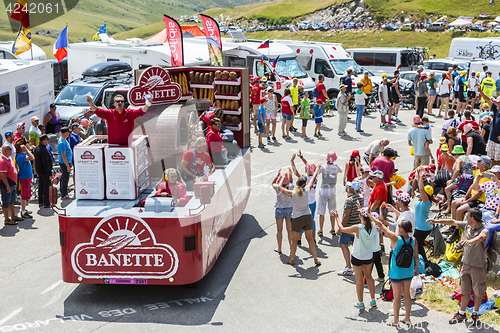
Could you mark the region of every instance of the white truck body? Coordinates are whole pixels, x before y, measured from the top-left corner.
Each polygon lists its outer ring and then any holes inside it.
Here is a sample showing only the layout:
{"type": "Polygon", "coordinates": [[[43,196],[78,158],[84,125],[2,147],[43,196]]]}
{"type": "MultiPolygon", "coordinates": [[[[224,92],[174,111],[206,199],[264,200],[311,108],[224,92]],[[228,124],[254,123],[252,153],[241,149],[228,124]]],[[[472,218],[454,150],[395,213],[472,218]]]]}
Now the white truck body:
{"type": "Polygon", "coordinates": [[[340,79],[345,73],[348,68],[352,68],[355,73],[351,78],[354,86],[363,75],[363,70],[351,57],[343,47],[341,43],[314,42],[290,40],[273,40],[272,43],[277,43],[284,44],[291,48],[295,52],[300,63],[312,79],[317,82],[320,74],[324,75],[325,79],[324,83],[329,97],[334,98],[340,90],[340,79]]]}
{"type": "Polygon", "coordinates": [[[449,57],[455,59],[470,60],[476,58],[480,58],[480,48],[491,42],[493,45],[497,45],[496,50],[499,51],[495,56],[500,57],[500,38],[498,37],[477,38],[459,37],[461,38],[454,38],[451,43],[449,53],[449,57]]]}
{"type": "Polygon", "coordinates": [[[46,60],[47,58],[46,54],[40,47],[33,43],[32,44],[32,49],[22,53],[16,56],[12,53],[12,49],[14,42],[12,41],[0,41],[0,59],[8,59],[31,60],[46,60]]]}
{"type": "MultiPolygon", "coordinates": [[[[125,40],[115,40],[111,38],[104,41],[68,44],[68,81],[70,82],[82,76],[82,72],[89,67],[98,63],[112,61],[121,61],[129,63],[133,69],[144,69],[150,66],[171,66],[171,53],[168,43],[143,42],[140,38],[136,38],[125,40]]],[[[206,43],[201,51],[188,43],[184,42],[184,64],[187,66],[193,66],[210,65],[206,43]]]]}
{"type": "MultiPolygon", "coordinates": [[[[262,41],[240,41],[230,38],[222,38],[222,47],[224,59],[224,65],[230,67],[248,67],[250,75],[268,78],[268,84],[273,86],[275,94],[282,98],[285,88],[292,85],[292,81],[295,77],[299,80],[299,84],[303,86],[305,91],[311,92],[315,88],[315,83],[300,64],[294,51],[289,47],[283,44],[277,43],[270,43],[269,48],[258,48],[262,43],[262,41]],[[272,63],[278,55],[279,57],[276,68],[273,68],[272,63]]],[[[206,44],[205,38],[198,37],[184,40],[185,45],[188,43],[200,45],[199,52],[205,52],[208,56],[208,49],[200,46],[206,44]]]]}
{"type": "Polygon", "coordinates": [[[49,106],[54,100],[53,68],[50,61],[28,60],[0,60],[0,143],[4,142],[4,133],[9,130],[16,132],[16,124],[22,122],[26,123],[26,133],[28,133],[31,122],[31,117],[36,116],[42,120],[49,110],[49,106]]]}
{"type": "Polygon", "coordinates": [[[410,68],[407,61],[410,50],[405,48],[381,47],[374,47],[370,48],[351,48],[346,50],[349,54],[356,62],[360,66],[367,69],[376,75],[380,75],[385,72],[388,76],[392,76],[396,70],[404,71],[415,70],[417,68],[410,68]]]}
{"type": "Polygon", "coordinates": [[[483,72],[483,67],[484,65],[488,66],[488,70],[492,72],[492,78],[495,80],[499,78],[500,76],[500,60],[488,60],[474,59],[476,60],[471,60],[469,64],[468,74],[472,73],[473,71],[477,73],[479,73],[483,72]]]}

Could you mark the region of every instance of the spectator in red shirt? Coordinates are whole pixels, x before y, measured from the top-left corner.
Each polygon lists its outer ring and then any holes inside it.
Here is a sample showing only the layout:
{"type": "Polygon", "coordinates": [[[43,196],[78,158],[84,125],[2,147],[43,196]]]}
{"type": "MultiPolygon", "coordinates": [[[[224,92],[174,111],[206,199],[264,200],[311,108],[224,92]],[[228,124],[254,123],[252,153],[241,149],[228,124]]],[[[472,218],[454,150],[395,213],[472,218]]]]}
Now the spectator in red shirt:
{"type": "Polygon", "coordinates": [[[91,96],[87,95],[86,99],[90,107],[94,114],[101,118],[106,119],[107,123],[108,143],[112,144],[129,145],[132,141],[132,134],[134,127],[134,120],[139,117],[145,114],[151,104],[151,99],[146,101],[146,103],[141,109],[125,109],[124,106],[125,100],[123,96],[118,93],[114,98],[114,103],[115,109],[104,110],[96,107],[92,100],[91,96]]]}
{"type": "Polygon", "coordinates": [[[372,191],[369,199],[368,208],[370,212],[377,211],[377,213],[382,203],[387,203],[387,188],[384,182],[384,173],[379,170],[370,172],[370,176],[372,176],[372,179],[375,184],[375,186],[372,191]]]}
{"type": "Polygon", "coordinates": [[[20,123],[16,124],[16,132],[14,134],[14,142],[18,139],[22,137],[24,135],[25,131],[25,123],[20,123]]]}
{"type": "Polygon", "coordinates": [[[190,199],[186,192],[185,185],[179,173],[176,169],[171,168],[164,171],[164,175],[165,181],[158,184],[157,189],[156,195],[164,197],[170,196],[173,197],[174,205],[177,206],[185,206],[190,199]]]}
{"type": "Polygon", "coordinates": [[[211,121],[214,118],[222,119],[223,115],[223,110],[220,108],[218,108],[213,111],[207,111],[202,114],[203,115],[199,117],[202,122],[202,127],[204,132],[205,132],[212,126],[211,121]]]}
{"type": "Polygon", "coordinates": [[[282,137],[288,140],[292,138],[289,135],[292,119],[294,115],[295,109],[291,95],[290,89],[286,88],[284,91],[284,95],[281,100],[282,122],[282,137]]]}
{"type": "Polygon", "coordinates": [[[461,141],[462,139],[462,145],[465,151],[467,151],[467,136],[464,130],[464,126],[468,124],[472,124],[474,130],[475,129],[479,129],[479,125],[476,121],[472,119],[472,115],[470,110],[466,110],[464,113],[465,120],[458,125],[458,130],[462,132],[461,141]]]}
{"type": "Polygon", "coordinates": [[[12,149],[9,145],[5,144],[1,147],[0,166],[0,174],[1,178],[0,185],[0,190],[2,202],[2,209],[5,221],[4,224],[9,225],[16,225],[18,221],[22,221],[23,219],[16,216],[14,209],[14,205],[16,198],[17,176],[17,172],[13,160],[11,159],[12,153],[12,149]],[[11,217],[9,219],[9,212],[11,217]]]}
{"type": "Polygon", "coordinates": [[[254,84],[251,89],[251,94],[253,109],[253,119],[255,131],[255,133],[258,133],[258,120],[257,122],[258,111],[260,104],[260,100],[263,96],[262,92],[264,89],[262,85],[261,84],[261,80],[258,76],[254,78],[254,84]]]}
{"type": "Polygon", "coordinates": [[[181,170],[184,174],[183,177],[186,182],[188,190],[192,190],[194,188],[194,184],[195,180],[199,179],[204,180],[208,180],[208,176],[212,174],[215,170],[214,164],[213,164],[209,154],[205,151],[206,149],[206,140],[202,137],[198,137],[195,144],[195,149],[191,149],[186,151],[183,156],[181,163],[181,170]],[[205,165],[209,165],[210,171],[206,174],[204,170],[205,165]]]}
{"type": "Polygon", "coordinates": [[[223,140],[220,133],[221,124],[221,120],[218,118],[211,118],[211,126],[208,131],[206,139],[208,150],[214,164],[219,165],[227,165],[227,150],[223,146],[223,140]],[[225,153],[226,158],[222,157],[225,153]]]}
{"type": "Polygon", "coordinates": [[[325,79],[323,74],[318,75],[318,83],[316,84],[316,88],[318,93],[318,97],[316,99],[317,101],[321,101],[322,103],[322,113],[324,114],[325,109],[326,105],[325,101],[329,101],[330,100],[327,94],[326,88],[323,82],[324,82],[325,79]]]}

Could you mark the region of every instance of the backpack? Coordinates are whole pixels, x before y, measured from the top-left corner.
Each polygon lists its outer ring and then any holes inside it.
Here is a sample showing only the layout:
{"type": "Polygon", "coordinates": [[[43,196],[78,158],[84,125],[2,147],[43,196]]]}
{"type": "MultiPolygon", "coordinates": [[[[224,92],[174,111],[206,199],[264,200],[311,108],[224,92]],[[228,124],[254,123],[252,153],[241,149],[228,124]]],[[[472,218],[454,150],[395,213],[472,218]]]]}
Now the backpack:
{"type": "Polygon", "coordinates": [[[317,87],[315,87],[312,92],[313,97],[316,98],[319,96],[319,91],[318,93],[317,87]]]}
{"type": "Polygon", "coordinates": [[[438,277],[441,275],[442,271],[441,267],[438,264],[428,261],[425,264],[425,273],[426,275],[430,275],[434,277],[438,277]]]}
{"type": "Polygon", "coordinates": [[[345,84],[345,82],[346,76],[341,76],[340,79],[340,84],[345,84]]]}
{"type": "Polygon", "coordinates": [[[404,243],[403,244],[398,253],[396,257],[396,265],[401,268],[409,268],[411,265],[413,261],[414,250],[411,244],[411,239],[410,237],[408,243],[404,241],[403,237],[401,236],[400,236],[404,243]]]}
{"type": "Polygon", "coordinates": [[[385,301],[392,301],[394,298],[392,286],[392,285],[389,278],[384,283],[382,287],[381,294],[381,299],[385,301]]]}

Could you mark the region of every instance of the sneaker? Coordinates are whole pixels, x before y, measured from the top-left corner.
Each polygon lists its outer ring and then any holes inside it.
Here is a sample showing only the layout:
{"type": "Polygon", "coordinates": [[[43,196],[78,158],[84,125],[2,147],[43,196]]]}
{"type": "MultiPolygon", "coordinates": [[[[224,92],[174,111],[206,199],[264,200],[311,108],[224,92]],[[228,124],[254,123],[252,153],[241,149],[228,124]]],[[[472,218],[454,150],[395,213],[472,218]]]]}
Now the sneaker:
{"type": "Polygon", "coordinates": [[[388,128],[387,124],[383,123],[381,123],[380,126],[380,128],[384,129],[388,128]]]}
{"type": "Polygon", "coordinates": [[[385,252],[385,245],[384,244],[380,244],[381,250],[383,252],[385,252]]]}
{"type": "Polygon", "coordinates": [[[345,132],[340,133],[341,136],[345,136],[348,134],[345,132]]]}
{"type": "Polygon", "coordinates": [[[271,140],[271,138],[269,137],[267,137],[267,141],[270,142],[271,140]]]}
{"type": "Polygon", "coordinates": [[[276,137],[273,136],[272,139],[273,141],[277,141],[276,137]]]}
{"type": "Polygon", "coordinates": [[[466,314],[463,314],[463,315],[458,312],[452,317],[453,318],[449,320],[449,324],[454,324],[464,322],[462,321],[467,320],[467,318],[466,314]]]}
{"type": "Polygon", "coordinates": [[[358,130],[356,131],[358,132],[364,132],[364,130],[360,129],[358,130]]]}
{"type": "Polygon", "coordinates": [[[338,275],[341,276],[352,276],[354,273],[353,269],[349,269],[348,267],[344,267],[344,269],[343,270],[338,272],[338,275]]]}
{"type": "Polygon", "coordinates": [[[32,215],[29,214],[27,210],[24,214],[21,214],[21,217],[27,219],[32,219],[32,215]]]}
{"type": "Polygon", "coordinates": [[[323,136],[320,131],[319,133],[318,131],[318,136],[323,136]]]}
{"type": "Polygon", "coordinates": [[[476,325],[480,323],[479,316],[476,312],[476,314],[473,313],[471,317],[471,323],[472,325],[476,325]]]}
{"type": "Polygon", "coordinates": [[[265,146],[263,143],[259,143],[258,148],[264,148],[265,146]]]}
{"type": "Polygon", "coordinates": [[[356,302],[358,303],[354,303],[354,307],[355,307],[361,310],[365,309],[364,303],[360,302],[356,302]]]}
{"type": "Polygon", "coordinates": [[[435,159],[433,158],[431,158],[431,164],[435,164],[435,159]]]}
{"type": "Polygon", "coordinates": [[[398,122],[402,122],[401,121],[398,117],[395,117],[394,121],[398,122]]]}
{"type": "Polygon", "coordinates": [[[315,132],[314,137],[318,137],[320,136],[316,133],[315,132]]]}
{"type": "Polygon", "coordinates": [[[376,300],[371,300],[370,302],[370,306],[373,307],[377,307],[377,305],[376,300]]]}
{"type": "Polygon", "coordinates": [[[384,282],[385,280],[385,278],[384,277],[380,277],[375,280],[379,282],[384,282]]]}
{"type": "Polygon", "coordinates": [[[301,240],[298,240],[297,242],[297,246],[301,246],[302,244],[301,245],[301,240]]]}
{"type": "Polygon", "coordinates": [[[26,210],[27,215],[28,214],[32,214],[32,211],[26,210]]]}

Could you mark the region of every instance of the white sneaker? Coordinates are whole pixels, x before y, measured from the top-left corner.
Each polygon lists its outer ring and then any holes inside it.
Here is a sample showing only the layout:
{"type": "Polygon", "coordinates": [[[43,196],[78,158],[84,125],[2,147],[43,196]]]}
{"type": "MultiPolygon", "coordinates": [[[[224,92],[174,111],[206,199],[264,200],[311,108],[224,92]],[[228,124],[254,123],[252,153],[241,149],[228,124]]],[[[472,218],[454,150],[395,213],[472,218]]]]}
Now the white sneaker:
{"type": "Polygon", "coordinates": [[[343,270],[338,272],[338,275],[343,276],[352,276],[354,273],[353,269],[350,269],[347,267],[346,266],[343,270]]]}

